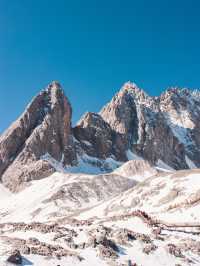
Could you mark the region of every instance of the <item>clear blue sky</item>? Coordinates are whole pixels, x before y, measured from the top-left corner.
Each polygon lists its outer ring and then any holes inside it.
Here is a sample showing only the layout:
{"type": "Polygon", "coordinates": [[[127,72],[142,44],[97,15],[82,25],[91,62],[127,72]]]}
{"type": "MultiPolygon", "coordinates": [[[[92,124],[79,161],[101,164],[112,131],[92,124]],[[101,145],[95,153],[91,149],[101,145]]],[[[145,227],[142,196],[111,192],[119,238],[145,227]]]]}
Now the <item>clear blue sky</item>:
{"type": "Polygon", "coordinates": [[[73,121],[77,120],[84,111],[98,111],[113,95],[125,81],[131,80],[144,89],[151,95],[157,95],[166,88],[173,85],[184,87],[200,88],[200,2],[196,0],[191,1],[185,0],[137,0],[55,0],[0,0],[0,132],[6,128],[24,109],[26,105],[35,94],[53,80],[59,80],[63,86],[73,106],[73,121]]]}

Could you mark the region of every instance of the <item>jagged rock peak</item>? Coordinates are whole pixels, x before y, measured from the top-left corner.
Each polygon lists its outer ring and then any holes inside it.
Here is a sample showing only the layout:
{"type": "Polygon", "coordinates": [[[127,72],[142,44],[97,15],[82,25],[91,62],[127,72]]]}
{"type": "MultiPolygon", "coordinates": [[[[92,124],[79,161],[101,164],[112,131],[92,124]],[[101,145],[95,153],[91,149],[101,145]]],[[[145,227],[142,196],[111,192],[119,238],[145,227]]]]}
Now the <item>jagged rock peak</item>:
{"type": "Polygon", "coordinates": [[[199,151],[200,143],[199,137],[200,127],[199,120],[200,108],[199,91],[194,91],[186,89],[175,88],[171,88],[163,93],[158,97],[149,97],[144,91],[139,89],[135,84],[128,82],[122,88],[100,112],[100,114],[103,118],[111,127],[113,131],[122,134],[125,140],[124,147],[130,150],[154,164],[157,164],[161,160],[174,169],[183,169],[189,167],[198,166],[200,163],[200,155],[199,151]]]}
{"type": "Polygon", "coordinates": [[[91,112],[87,112],[83,114],[83,115],[77,123],[76,126],[78,126],[82,124],[83,127],[86,127],[84,126],[86,122],[87,124],[91,122],[92,121],[100,119],[102,119],[97,113],[91,112]]]}
{"type": "Polygon", "coordinates": [[[117,94],[120,96],[122,96],[126,94],[132,95],[133,96],[137,98],[141,98],[139,97],[145,98],[149,97],[147,93],[142,89],[139,88],[134,82],[128,81],[127,83],[126,81],[120,90],[117,94]]]}
{"type": "Polygon", "coordinates": [[[138,85],[137,87],[136,83],[129,81],[127,81],[127,83],[126,81],[122,87],[122,90],[129,90],[138,89],[138,85]]]}
{"type": "Polygon", "coordinates": [[[199,101],[200,99],[200,90],[198,89],[181,88],[179,87],[170,87],[164,91],[159,97],[161,100],[165,98],[172,98],[176,99],[181,98],[186,98],[190,97],[190,99],[197,100],[199,101]]]}
{"type": "Polygon", "coordinates": [[[36,178],[41,178],[48,175],[51,172],[55,170],[50,163],[43,160],[45,155],[49,155],[58,161],[62,161],[63,164],[71,164],[77,159],[73,147],[73,141],[71,123],[72,110],[69,101],[66,97],[58,82],[52,82],[48,87],[40,92],[32,101],[25,110],[23,114],[9,128],[0,138],[0,176],[4,184],[12,190],[17,190],[20,184],[36,178]]]}
{"type": "Polygon", "coordinates": [[[100,112],[100,114],[102,114],[104,109],[112,103],[115,105],[139,105],[137,106],[142,105],[155,109],[155,111],[159,111],[158,104],[158,100],[156,97],[152,97],[147,94],[144,90],[140,88],[134,83],[130,81],[129,81],[125,83],[124,84],[121,88],[115,95],[109,103],[105,106],[104,106],[100,112]]]}
{"type": "Polygon", "coordinates": [[[52,81],[48,86],[49,89],[61,89],[62,88],[60,83],[57,81],[52,81]]]}
{"type": "Polygon", "coordinates": [[[139,100],[139,103],[144,103],[144,101],[148,101],[153,102],[158,104],[158,103],[164,99],[169,98],[177,99],[180,98],[184,98],[191,97],[189,98],[195,101],[200,101],[200,90],[198,89],[193,89],[176,87],[169,87],[158,96],[151,96],[142,89],[137,86],[134,82],[129,81],[124,83],[124,84],[120,90],[116,95],[121,97],[122,96],[126,94],[131,95],[135,97],[135,99],[139,100]]]}

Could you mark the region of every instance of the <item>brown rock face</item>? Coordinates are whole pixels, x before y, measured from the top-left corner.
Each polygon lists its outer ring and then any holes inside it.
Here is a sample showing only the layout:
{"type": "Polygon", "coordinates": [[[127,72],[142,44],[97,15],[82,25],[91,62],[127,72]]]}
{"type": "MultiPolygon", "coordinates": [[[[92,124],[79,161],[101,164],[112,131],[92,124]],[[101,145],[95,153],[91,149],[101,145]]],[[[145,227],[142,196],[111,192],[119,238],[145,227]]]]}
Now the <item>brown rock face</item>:
{"type": "Polygon", "coordinates": [[[108,157],[112,154],[113,136],[113,132],[109,124],[104,121],[100,115],[93,113],[89,112],[84,115],[76,126],[73,130],[74,135],[76,139],[80,142],[81,146],[81,147],[88,155],[104,159],[108,157]]]}
{"type": "Polygon", "coordinates": [[[114,156],[116,160],[122,161],[126,161],[126,153],[125,155],[126,150],[127,142],[125,138],[125,134],[122,134],[112,129],[110,124],[105,121],[99,114],[88,112],[81,119],[78,123],[73,130],[73,133],[76,139],[78,140],[82,150],[88,154],[89,156],[96,157],[100,159],[105,159],[109,157],[113,157],[114,156]]]}
{"type": "Polygon", "coordinates": [[[20,185],[28,181],[35,179],[41,179],[56,170],[47,162],[41,159],[43,155],[48,154],[58,161],[62,161],[63,164],[72,164],[76,159],[76,155],[73,146],[73,140],[71,130],[71,115],[72,113],[71,106],[68,100],[65,96],[60,86],[57,82],[53,82],[44,90],[39,93],[28,106],[20,118],[14,123],[10,127],[0,138],[0,175],[3,183],[13,191],[18,190],[20,185]]]}
{"type": "Polygon", "coordinates": [[[175,169],[183,169],[195,166],[200,167],[200,140],[199,136],[200,130],[199,118],[200,112],[200,97],[199,93],[185,89],[171,89],[165,92],[159,97],[151,97],[141,90],[134,84],[128,82],[123,87],[101,111],[100,114],[105,121],[109,124],[113,131],[123,135],[123,140],[118,147],[123,145],[124,149],[128,149],[152,163],[157,164],[161,160],[175,169]]]}
{"type": "Polygon", "coordinates": [[[112,147],[112,131],[109,125],[104,121],[100,115],[93,113],[86,113],[76,126],[73,131],[75,138],[80,141],[82,149],[86,151],[88,155],[93,156],[100,158],[105,158],[110,156],[112,147]]]}

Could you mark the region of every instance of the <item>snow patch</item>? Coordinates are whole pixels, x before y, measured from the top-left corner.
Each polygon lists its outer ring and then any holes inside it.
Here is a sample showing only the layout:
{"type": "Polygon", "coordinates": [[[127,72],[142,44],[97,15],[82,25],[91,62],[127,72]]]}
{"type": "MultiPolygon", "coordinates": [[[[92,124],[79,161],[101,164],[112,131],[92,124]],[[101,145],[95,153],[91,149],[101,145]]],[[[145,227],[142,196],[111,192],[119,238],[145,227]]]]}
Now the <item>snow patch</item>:
{"type": "Polygon", "coordinates": [[[168,113],[170,121],[172,124],[180,127],[186,129],[194,129],[195,125],[191,119],[190,120],[190,116],[187,110],[181,110],[181,111],[177,113],[176,111],[172,111],[169,113],[168,113]]]}
{"type": "Polygon", "coordinates": [[[77,156],[77,161],[78,161],[77,165],[72,166],[68,165],[64,166],[63,164],[64,156],[62,156],[62,158],[60,162],[59,162],[53,158],[50,154],[47,153],[40,157],[41,160],[44,160],[50,163],[53,168],[58,172],[65,173],[75,173],[96,174],[107,173],[114,170],[118,167],[122,165],[122,162],[117,161],[111,157],[106,158],[105,160],[101,160],[97,158],[84,154],[81,156],[77,156]]]}
{"type": "Polygon", "coordinates": [[[94,174],[98,174],[110,172],[122,165],[122,162],[119,162],[110,157],[104,160],[101,160],[97,158],[89,156],[86,154],[85,154],[81,156],[78,156],[78,164],[75,166],[66,166],[65,168],[65,172],[72,173],[81,173],[94,174]]]}
{"type": "Polygon", "coordinates": [[[52,157],[49,153],[47,153],[43,155],[39,158],[42,160],[49,162],[52,167],[58,172],[65,172],[63,165],[64,156],[62,153],[62,157],[60,162],[59,162],[52,157]]]}
{"type": "Polygon", "coordinates": [[[164,113],[164,115],[167,121],[167,123],[171,129],[173,133],[178,139],[178,140],[186,146],[188,146],[192,144],[191,138],[190,138],[189,134],[189,130],[191,130],[195,127],[194,126],[193,122],[189,119],[189,114],[185,111],[183,111],[178,114],[175,112],[168,113],[164,113]]]}
{"type": "Polygon", "coordinates": [[[126,178],[132,179],[136,181],[141,182],[147,178],[152,176],[156,174],[157,172],[155,168],[149,165],[146,161],[140,159],[138,160],[131,160],[125,163],[120,167],[115,170],[114,173],[115,173],[126,178]]]}
{"type": "Polygon", "coordinates": [[[157,162],[156,167],[156,169],[166,172],[174,172],[175,170],[171,167],[165,163],[163,161],[159,159],[157,162]]]}
{"type": "Polygon", "coordinates": [[[84,140],[80,141],[85,144],[87,146],[91,146],[92,144],[88,141],[84,140]]]}
{"type": "Polygon", "coordinates": [[[0,200],[4,199],[8,199],[11,195],[12,197],[12,193],[6,188],[2,185],[0,183],[0,200]]]}
{"type": "Polygon", "coordinates": [[[194,169],[197,168],[193,161],[191,161],[189,157],[186,155],[185,158],[185,160],[187,164],[190,169],[194,169]]]}
{"type": "Polygon", "coordinates": [[[130,150],[130,149],[126,151],[126,155],[129,161],[130,160],[143,160],[143,158],[135,154],[130,150]]]}

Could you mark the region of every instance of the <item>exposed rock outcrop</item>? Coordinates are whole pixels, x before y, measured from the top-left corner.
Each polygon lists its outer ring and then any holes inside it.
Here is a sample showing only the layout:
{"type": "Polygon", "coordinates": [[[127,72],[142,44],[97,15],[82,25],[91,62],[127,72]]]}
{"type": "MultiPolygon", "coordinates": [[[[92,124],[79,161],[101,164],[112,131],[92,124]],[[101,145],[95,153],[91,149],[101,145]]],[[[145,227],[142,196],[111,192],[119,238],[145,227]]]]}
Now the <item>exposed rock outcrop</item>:
{"type": "Polygon", "coordinates": [[[109,157],[112,157],[119,161],[126,161],[126,142],[124,134],[117,132],[111,128],[111,125],[104,120],[99,114],[96,113],[86,112],[74,128],[73,131],[75,137],[80,143],[81,149],[85,152],[90,156],[95,157],[102,159],[105,159],[109,157]]]}
{"type": "Polygon", "coordinates": [[[78,123],[73,130],[74,135],[76,139],[80,142],[81,146],[82,149],[89,155],[95,157],[104,159],[110,156],[111,156],[112,152],[113,138],[113,132],[109,124],[103,120],[101,116],[95,113],[87,112],[81,119],[78,123]]]}
{"type": "Polygon", "coordinates": [[[8,257],[7,261],[15,265],[21,265],[22,263],[22,257],[19,250],[13,250],[11,255],[8,257]]]}

